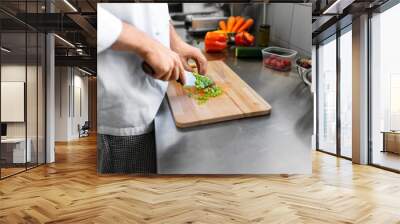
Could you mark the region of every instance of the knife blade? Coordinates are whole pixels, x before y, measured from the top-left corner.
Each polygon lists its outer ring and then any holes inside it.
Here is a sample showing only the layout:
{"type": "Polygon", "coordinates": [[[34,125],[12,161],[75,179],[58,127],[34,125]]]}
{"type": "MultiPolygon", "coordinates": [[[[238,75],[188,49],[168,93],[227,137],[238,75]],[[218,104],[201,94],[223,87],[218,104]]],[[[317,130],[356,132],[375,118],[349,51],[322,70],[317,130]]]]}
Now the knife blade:
{"type": "Polygon", "coordinates": [[[184,84],[185,87],[191,87],[195,86],[196,77],[194,76],[192,72],[186,71],[184,73],[185,77],[185,81],[186,80],[184,84]]]}
{"type": "MultiPolygon", "coordinates": [[[[196,79],[192,72],[186,71],[184,72],[185,80],[186,80],[184,84],[180,78],[178,78],[177,82],[181,83],[182,85],[186,87],[190,87],[195,86],[195,83],[196,79]]],[[[142,64],[142,68],[145,73],[151,75],[155,74],[155,73],[153,69],[147,62],[143,62],[142,64]]]]}

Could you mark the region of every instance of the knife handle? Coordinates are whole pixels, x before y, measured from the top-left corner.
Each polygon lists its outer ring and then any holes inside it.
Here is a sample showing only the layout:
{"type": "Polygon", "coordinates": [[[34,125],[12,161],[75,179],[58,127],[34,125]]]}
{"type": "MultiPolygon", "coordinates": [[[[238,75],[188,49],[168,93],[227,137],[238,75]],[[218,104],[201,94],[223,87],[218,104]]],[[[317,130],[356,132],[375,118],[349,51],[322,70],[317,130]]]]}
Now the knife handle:
{"type": "MultiPolygon", "coordinates": [[[[150,75],[154,75],[155,73],[154,69],[146,62],[144,61],[142,64],[142,69],[145,73],[150,75]]],[[[178,82],[183,85],[184,85],[179,76],[178,80],[175,80],[178,82]]]]}

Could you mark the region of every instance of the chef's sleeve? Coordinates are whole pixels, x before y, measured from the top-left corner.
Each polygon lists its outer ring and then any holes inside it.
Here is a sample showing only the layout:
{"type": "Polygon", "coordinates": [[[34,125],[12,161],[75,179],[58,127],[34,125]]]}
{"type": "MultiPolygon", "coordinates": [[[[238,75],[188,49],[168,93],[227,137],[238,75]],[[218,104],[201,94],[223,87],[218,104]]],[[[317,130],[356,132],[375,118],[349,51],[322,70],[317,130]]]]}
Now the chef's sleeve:
{"type": "Polygon", "coordinates": [[[122,30],[122,21],[118,18],[116,17],[108,11],[104,9],[99,5],[98,4],[97,21],[97,53],[100,53],[113,45],[117,40],[122,30]]]}

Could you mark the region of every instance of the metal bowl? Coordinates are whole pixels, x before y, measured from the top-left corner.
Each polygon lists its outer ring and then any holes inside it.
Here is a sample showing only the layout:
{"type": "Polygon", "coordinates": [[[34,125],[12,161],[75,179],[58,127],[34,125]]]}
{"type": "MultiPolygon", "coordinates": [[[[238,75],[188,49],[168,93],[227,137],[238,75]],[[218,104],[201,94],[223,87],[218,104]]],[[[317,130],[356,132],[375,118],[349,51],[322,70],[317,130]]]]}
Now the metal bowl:
{"type": "Polygon", "coordinates": [[[311,76],[312,69],[310,68],[304,68],[299,62],[301,58],[298,58],[296,61],[296,67],[299,77],[307,86],[311,87],[312,79],[312,74],[311,76]]]}

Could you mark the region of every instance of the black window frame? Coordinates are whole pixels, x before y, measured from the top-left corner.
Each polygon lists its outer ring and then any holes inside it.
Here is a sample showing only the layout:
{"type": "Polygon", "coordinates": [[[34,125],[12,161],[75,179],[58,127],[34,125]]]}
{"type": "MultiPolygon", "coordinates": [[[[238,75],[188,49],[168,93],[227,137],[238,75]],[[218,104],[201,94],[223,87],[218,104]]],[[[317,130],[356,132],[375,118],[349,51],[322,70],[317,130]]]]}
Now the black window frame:
{"type": "MultiPolygon", "coordinates": [[[[25,82],[24,93],[25,97],[24,108],[25,132],[25,166],[23,170],[10,174],[4,177],[2,173],[1,161],[0,164],[0,180],[3,180],[7,178],[27,171],[31,169],[36,168],[47,163],[47,93],[47,33],[41,31],[27,24],[15,17],[13,17],[11,13],[4,9],[0,6],[0,13],[2,13],[9,16],[17,22],[22,24],[25,30],[13,31],[16,32],[20,32],[25,34],[25,82]],[[28,33],[36,35],[36,100],[36,138],[37,142],[36,153],[36,161],[32,166],[32,162],[28,167],[27,156],[27,149],[28,145],[27,143],[28,135],[27,126],[28,128],[27,109],[27,79],[28,53],[28,33]],[[42,100],[43,105],[42,106],[44,110],[43,112],[44,114],[42,122],[43,122],[43,146],[42,150],[44,153],[43,158],[43,162],[39,162],[39,112],[39,84],[38,80],[39,72],[38,66],[40,66],[39,61],[39,34],[43,34],[42,39],[43,49],[41,49],[42,57],[44,61],[42,68],[42,79],[44,91],[43,93],[44,97],[42,100]]],[[[39,14],[39,3],[45,3],[48,1],[38,0],[22,0],[21,3],[25,4],[25,12],[27,12],[27,3],[36,3],[36,10],[39,14]]],[[[0,46],[2,46],[1,39],[3,33],[14,33],[1,30],[1,22],[0,24],[0,46]]],[[[0,81],[1,83],[2,54],[0,52],[0,81]]],[[[0,86],[0,102],[1,100],[1,84],[0,86]]],[[[1,147],[2,147],[0,143],[0,159],[1,157],[1,147]]],[[[1,114],[0,116],[0,125],[1,123],[1,114]]],[[[45,12],[47,12],[47,8],[46,6],[45,12]]],[[[1,103],[0,105],[0,112],[1,110],[1,103]]]]}
{"type": "Polygon", "coordinates": [[[353,23],[350,23],[343,27],[337,26],[336,32],[327,37],[316,44],[316,71],[315,69],[316,75],[316,150],[324,153],[342,158],[349,160],[352,160],[352,158],[342,155],[341,150],[341,130],[340,105],[341,101],[340,92],[341,71],[340,62],[340,37],[346,33],[352,31],[351,27],[353,23]],[[331,41],[336,41],[336,102],[336,153],[329,152],[319,147],[319,112],[320,108],[319,97],[319,69],[320,65],[319,60],[320,59],[319,52],[320,45],[328,43],[331,41]]]}

